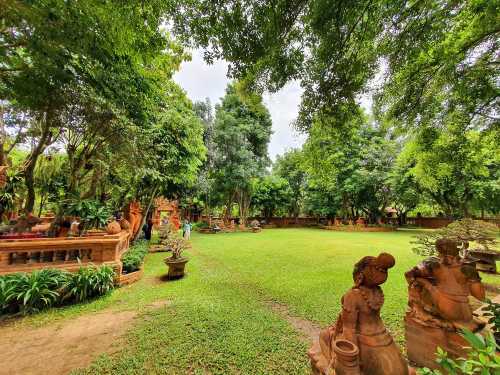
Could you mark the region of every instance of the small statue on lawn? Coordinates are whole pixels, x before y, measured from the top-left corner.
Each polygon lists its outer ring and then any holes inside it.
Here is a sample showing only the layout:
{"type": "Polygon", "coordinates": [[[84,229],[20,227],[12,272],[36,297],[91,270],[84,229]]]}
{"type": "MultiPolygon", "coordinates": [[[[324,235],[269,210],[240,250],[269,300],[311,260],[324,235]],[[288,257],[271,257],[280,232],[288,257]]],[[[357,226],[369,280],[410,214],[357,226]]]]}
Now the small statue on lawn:
{"type": "Polygon", "coordinates": [[[355,265],[353,275],[355,285],[342,298],[342,311],[336,323],[320,333],[319,341],[313,345],[309,351],[313,373],[319,375],[405,375],[414,374],[413,370],[409,367],[400,350],[387,330],[380,316],[380,311],[384,302],[384,294],[380,287],[387,279],[387,271],[395,265],[395,259],[391,254],[381,253],[378,257],[368,256],[363,258],[355,265]]]}
{"type": "Polygon", "coordinates": [[[476,332],[482,329],[485,324],[473,316],[468,297],[472,296],[480,300],[485,300],[485,289],[477,272],[474,263],[460,257],[458,243],[449,239],[438,239],[435,244],[440,257],[432,257],[428,258],[405,274],[409,287],[409,308],[405,320],[408,355],[409,359],[422,366],[435,367],[435,353],[438,346],[444,349],[453,357],[458,357],[466,354],[463,348],[465,342],[459,335],[460,330],[465,329],[476,332]]]}

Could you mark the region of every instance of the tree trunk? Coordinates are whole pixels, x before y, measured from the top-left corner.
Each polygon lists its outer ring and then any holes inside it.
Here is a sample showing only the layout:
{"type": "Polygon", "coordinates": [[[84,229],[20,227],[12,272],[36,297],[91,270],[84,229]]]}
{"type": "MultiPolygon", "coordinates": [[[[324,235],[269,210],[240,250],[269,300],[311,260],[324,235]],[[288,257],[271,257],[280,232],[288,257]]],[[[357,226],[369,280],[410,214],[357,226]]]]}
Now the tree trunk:
{"type": "Polygon", "coordinates": [[[0,166],[3,165],[7,165],[7,159],[5,154],[4,145],[6,141],[6,134],[5,127],[3,119],[4,109],[2,105],[0,103],[0,166]]]}
{"type": "Polygon", "coordinates": [[[133,240],[133,242],[135,242],[139,236],[141,232],[150,210],[154,201],[155,200],[158,189],[156,186],[153,190],[151,197],[148,204],[147,208],[145,212],[143,212],[143,216],[140,224],[139,229],[133,240]]]}
{"type": "Polygon", "coordinates": [[[29,156],[22,167],[27,193],[24,208],[25,213],[32,212],[34,206],[35,200],[34,175],[34,172],[38,158],[43,152],[51,140],[49,113],[47,113],[44,120],[42,123],[42,132],[38,142],[32,150],[29,156]]]}

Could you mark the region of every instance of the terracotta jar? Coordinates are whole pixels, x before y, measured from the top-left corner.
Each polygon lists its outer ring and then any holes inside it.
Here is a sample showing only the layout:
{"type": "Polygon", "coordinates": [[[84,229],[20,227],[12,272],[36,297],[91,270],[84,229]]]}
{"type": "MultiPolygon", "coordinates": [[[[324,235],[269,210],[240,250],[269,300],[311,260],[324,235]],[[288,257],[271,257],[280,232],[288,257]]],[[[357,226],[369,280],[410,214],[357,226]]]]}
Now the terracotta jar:
{"type": "Polygon", "coordinates": [[[116,221],[114,220],[107,224],[106,230],[108,234],[117,234],[121,232],[121,228],[120,224],[116,221]]]}
{"type": "Polygon", "coordinates": [[[336,355],[335,370],[335,375],[361,375],[359,364],[359,350],[357,346],[349,340],[343,339],[339,339],[334,342],[333,349],[336,355]]]}

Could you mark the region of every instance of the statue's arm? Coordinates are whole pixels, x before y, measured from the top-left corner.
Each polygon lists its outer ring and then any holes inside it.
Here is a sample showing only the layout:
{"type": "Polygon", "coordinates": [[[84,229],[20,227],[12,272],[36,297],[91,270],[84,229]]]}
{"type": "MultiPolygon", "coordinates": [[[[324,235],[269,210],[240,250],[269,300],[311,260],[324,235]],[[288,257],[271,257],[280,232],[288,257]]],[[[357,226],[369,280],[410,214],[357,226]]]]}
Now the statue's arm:
{"type": "Polygon", "coordinates": [[[486,298],[485,290],[484,285],[480,282],[482,281],[472,281],[470,284],[470,289],[471,295],[478,299],[479,300],[484,301],[486,298]]]}
{"type": "Polygon", "coordinates": [[[467,277],[469,282],[469,286],[470,294],[474,297],[480,300],[484,301],[486,297],[484,285],[482,284],[481,279],[477,270],[475,266],[470,264],[462,265],[462,271],[467,277]]]}
{"type": "Polygon", "coordinates": [[[358,322],[359,312],[359,306],[358,308],[359,297],[356,292],[353,290],[344,296],[342,306],[342,312],[343,334],[344,338],[350,341],[356,345],[358,345],[357,334],[356,335],[358,322]]]}

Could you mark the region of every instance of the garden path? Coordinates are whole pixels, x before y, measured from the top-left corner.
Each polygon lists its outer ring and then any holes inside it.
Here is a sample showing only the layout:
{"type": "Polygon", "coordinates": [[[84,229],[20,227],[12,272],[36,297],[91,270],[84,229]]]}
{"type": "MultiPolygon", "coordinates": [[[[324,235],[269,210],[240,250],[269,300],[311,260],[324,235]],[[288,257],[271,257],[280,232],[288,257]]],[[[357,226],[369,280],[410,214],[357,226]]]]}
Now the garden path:
{"type": "MultiPolygon", "coordinates": [[[[109,308],[97,313],[87,314],[71,319],[62,320],[55,323],[35,328],[28,326],[19,327],[11,322],[7,321],[0,325],[0,375],[15,374],[32,375],[45,374],[58,375],[67,374],[75,369],[87,367],[101,354],[112,354],[120,350],[124,339],[124,335],[139,315],[139,311],[116,311],[116,305],[114,309],[109,308]]],[[[168,305],[169,301],[158,300],[146,306],[146,310],[157,309],[168,305]]]]}
{"type": "Polygon", "coordinates": [[[49,374],[53,375],[66,374],[74,369],[88,366],[101,353],[112,353],[119,350],[122,337],[138,314],[136,311],[118,311],[108,310],[101,312],[83,316],[38,328],[26,327],[19,327],[3,324],[0,328],[0,374],[21,374],[25,375],[38,374],[49,374]]]}

